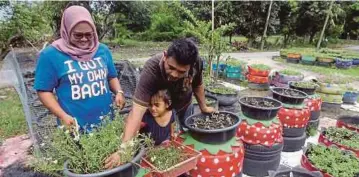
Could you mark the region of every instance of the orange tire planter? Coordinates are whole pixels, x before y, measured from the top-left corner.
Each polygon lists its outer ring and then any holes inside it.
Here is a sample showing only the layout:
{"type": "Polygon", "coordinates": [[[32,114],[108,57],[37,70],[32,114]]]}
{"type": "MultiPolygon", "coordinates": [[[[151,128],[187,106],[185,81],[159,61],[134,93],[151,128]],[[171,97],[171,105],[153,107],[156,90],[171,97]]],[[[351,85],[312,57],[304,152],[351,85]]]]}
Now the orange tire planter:
{"type": "Polygon", "coordinates": [[[296,59],[300,60],[301,58],[301,54],[293,53],[288,53],[287,56],[287,58],[292,59],[296,59]]]}
{"type": "Polygon", "coordinates": [[[263,84],[268,83],[269,81],[268,77],[258,76],[253,75],[249,74],[246,75],[248,81],[252,83],[263,84]]]}
{"type": "Polygon", "coordinates": [[[251,75],[255,76],[268,77],[270,72],[270,70],[261,70],[253,68],[249,66],[248,67],[248,73],[251,75]]]}
{"type": "MultiPolygon", "coordinates": [[[[194,169],[189,172],[189,175],[193,177],[219,177],[223,176],[228,177],[234,177],[242,172],[244,155],[244,148],[242,142],[239,140],[236,141],[241,145],[231,147],[232,151],[231,154],[220,150],[217,154],[212,154],[205,150],[201,150],[201,155],[199,158],[197,165],[194,169]]],[[[176,141],[183,143],[184,139],[178,136],[176,141]]],[[[187,145],[193,148],[193,145],[187,145]]]]}
{"type": "Polygon", "coordinates": [[[309,120],[310,116],[310,112],[308,108],[302,109],[297,109],[281,108],[278,113],[278,116],[280,120],[284,127],[289,128],[302,128],[306,126],[309,120]]]}
{"type": "Polygon", "coordinates": [[[342,150],[346,150],[351,151],[355,153],[358,158],[359,156],[359,149],[355,149],[345,146],[341,144],[336,143],[329,140],[326,136],[321,133],[319,137],[318,142],[323,144],[328,147],[332,145],[335,145],[342,150]]]}
{"type": "Polygon", "coordinates": [[[247,143],[249,144],[256,145],[258,144],[266,146],[271,146],[276,143],[281,143],[283,142],[282,131],[282,127],[281,123],[275,124],[274,123],[267,127],[262,124],[262,123],[258,122],[252,125],[250,125],[244,120],[243,119],[241,123],[238,127],[237,132],[237,136],[241,138],[242,141],[247,143]]]}

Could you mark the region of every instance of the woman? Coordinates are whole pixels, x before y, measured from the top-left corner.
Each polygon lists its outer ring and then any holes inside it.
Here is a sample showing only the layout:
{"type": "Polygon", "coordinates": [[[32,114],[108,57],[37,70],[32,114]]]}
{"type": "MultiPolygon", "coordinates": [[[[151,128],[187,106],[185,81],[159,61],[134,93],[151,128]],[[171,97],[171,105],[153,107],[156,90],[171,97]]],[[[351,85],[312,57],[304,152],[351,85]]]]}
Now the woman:
{"type": "Polygon", "coordinates": [[[115,100],[117,107],[123,108],[125,101],[119,81],[117,78],[117,72],[113,62],[111,53],[107,46],[99,43],[95,26],[92,18],[88,10],[80,6],[71,6],[64,11],[61,24],[61,38],[55,41],[49,46],[42,50],[39,57],[35,73],[35,82],[34,86],[42,103],[66,126],[74,125],[76,121],[81,128],[87,130],[94,125],[100,123],[103,117],[111,112],[111,108],[112,100],[111,91],[116,94],[115,100]],[[57,100],[53,93],[54,89],[56,92],[57,100]]]}

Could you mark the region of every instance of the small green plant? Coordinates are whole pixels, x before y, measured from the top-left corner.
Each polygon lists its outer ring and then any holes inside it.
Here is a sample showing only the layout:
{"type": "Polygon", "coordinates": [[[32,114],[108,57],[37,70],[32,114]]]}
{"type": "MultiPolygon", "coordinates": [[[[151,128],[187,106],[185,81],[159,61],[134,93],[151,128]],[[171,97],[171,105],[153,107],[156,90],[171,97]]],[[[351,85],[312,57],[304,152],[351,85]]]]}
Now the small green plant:
{"type": "Polygon", "coordinates": [[[243,68],[247,63],[243,61],[233,58],[229,58],[226,60],[226,64],[232,66],[239,66],[243,68]]]}
{"type": "MultiPolygon", "coordinates": [[[[42,155],[38,155],[33,165],[32,166],[38,171],[56,176],[60,175],[63,168],[63,164],[67,159],[69,162],[68,167],[72,172],[80,174],[88,174],[100,172],[105,170],[104,165],[104,160],[111,154],[117,151],[121,144],[121,137],[124,130],[124,124],[123,117],[115,111],[115,118],[111,121],[109,116],[105,116],[100,126],[94,127],[92,132],[87,134],[81,134],[79,139],[74,138],[73,134],[67,130],[60,128],[56,130],[53,134],[50,142],[48,142],[48,147],[42,155]]],[[[128,143],[129,145],[124,148],[123,153],[120,154],[122,164],[126,163],[132,160],[135,154],[140,148],[140,138],[137,137],[128,143]]]]}
{"type": "Polygon", "coordinates": [[[311,81],[299,81],[297,82],[293,82],[293,86],[301,88],[312,89],[316,88],[317,87],[319,86],[315,83],[311,81]]]}
{"type": "Polygon", "coordinates": [[[236,94],[237,92],[236,90],[228,87],[226,87],[222,85],[217,85],[215,86],[209,86],[208,89],[210,92],[224,94],[236,94]]]}
{"type": "Polygon", "coordinates": [[[151,147],[147,149],[147,153],[146,154],[147,158],[158,170],[163,171],[168,169],[184,161],[190,157],[184,152],[184,148],[183,146],[177,147],[173,145],[169,145],[168,147],[159,146],[157,147],[151,146],[151,147]]]}
{"type": "Polygon", "coordinates": [[[353,149],[359,149],[359,133],[358,133],[355,131],[353,131],[343,128],[329,127],[325,132],[325,136],[331,141],[335,143],[343,145],[353,149]]]}
{"type": "Polygon", "coordinates": [[[312,126],[308,126],[306,130],[307,137],[308,136],[315,136],[318,132],[316,127],[312,126]]]}
{"type": "Polygon", "coordinates": [[[359,159],[357,158],[352,154],[347,154],[339,149],[334,147],[327,147],[320,145],[312,145],[308,148],[307,153],[307,155],[310,162],[319,169],[333,176],[338,177],[353,177],[359,174],[359,159]]]}
{"type": "Polygon", "coordinates": [[[298,76],[302,75],[300,72],[292,70],[286,69],[284,70],[279,71],[279,73],[286,75],[294,76],[298,76]]]}
{"type": "MultiPolygon", "coordinates": [[[[216,101],[216,100],[206,97],[205,100],[207,105],[211,105],[215,103],[216,101]]],[[[192,104],[198,104],[197,99],[194,97],[192,97],[192,104]]]]}
{"type": "Polygon", "coordinates": [[[254,64],[250,65],[251,68],[261,70],[268,70],[272,69],[268,66],[263,64],[254,64]]]}

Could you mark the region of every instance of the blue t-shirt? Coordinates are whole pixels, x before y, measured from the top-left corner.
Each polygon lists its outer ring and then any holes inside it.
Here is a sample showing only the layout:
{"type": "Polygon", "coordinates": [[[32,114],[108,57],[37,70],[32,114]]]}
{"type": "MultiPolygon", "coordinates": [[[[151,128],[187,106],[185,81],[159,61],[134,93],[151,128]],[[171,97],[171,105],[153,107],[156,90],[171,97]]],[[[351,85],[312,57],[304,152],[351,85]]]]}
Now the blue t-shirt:
{"type": "Polygon", "coordinates": [[[160,126],[155,120],[155,119],[149,111],[148,112],[147,110],[142,119],[142,123],[144,123],[144,128],[143,126],[140,130],[140,133],[146,134],[148,135],[149,134],[151,139],[154,140],[156,146],[157,145],[158,145],[165,141],[170,139],[171,133],[171,127],[172,125],[175,121],[175,114],[174,110],[172,110],[172,114],[169,123],[165,126],[160,126]]]}
{"type": "Polygon", "coordinates": [[[39,91],[51,91],[55,90],[58,101],[62,109],[68,114],[75,117],[80,127],[89,126],[100,123],[104,115],[110,114],[112,101],[111,92],[109,85],[109,80],[118,76],[113,62],[111,53],[107,46],[101,43],[93,59],[86,62],[79,62],[73,59],[68,55],[58,50],[54,46],[49,46],[40,53],[35,73],[35,81],[34,88],[39,91]]]}

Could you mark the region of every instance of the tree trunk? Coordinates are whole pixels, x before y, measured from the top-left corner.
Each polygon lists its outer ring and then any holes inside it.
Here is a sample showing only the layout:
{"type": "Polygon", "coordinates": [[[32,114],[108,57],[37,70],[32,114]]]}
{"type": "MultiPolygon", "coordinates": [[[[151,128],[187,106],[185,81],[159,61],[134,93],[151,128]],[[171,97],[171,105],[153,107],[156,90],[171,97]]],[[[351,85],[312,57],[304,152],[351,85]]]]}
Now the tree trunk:
{"type": "Polygon", "coordinates": [[[320,37],[317,44],[316,50],[319,50],[321,43],[321,42],[323,39],[324,34],[327,24],[329,20],[330,14],[331,16],[331,11],[334,1],[335,0],[332,0],[330,3],[329,9],[326,17],[322,31],[320,35],[320,37]]]}
{"type": "Polygon", "coordinates": [[[22,38],[23,40],[23,36],[21,34],[17,34],[13,36],[8,39],[6,44],[4,44],[0,51],[0,61],[2,61],[10,50],[10,46],[16,43],[16,42],[21,40],[22,38]]]}
{"type": "Polygon", "coordinates": [[[229,43],[231,46],[232,42],[232,35],[234,34],[230,33],[229,36],[229,43]]]}
{"type": "Polygon", "coordinates": [[[264,30],[263,35],[261,39],[261,48],[259,49],[263,50],[265,41],[267,36],[266,33],[267,33],[267,29],[270,17],[272,5],[273,3],[273,1],[271,0],[270,3],[268,10],[267,17],[264,30]]]}

